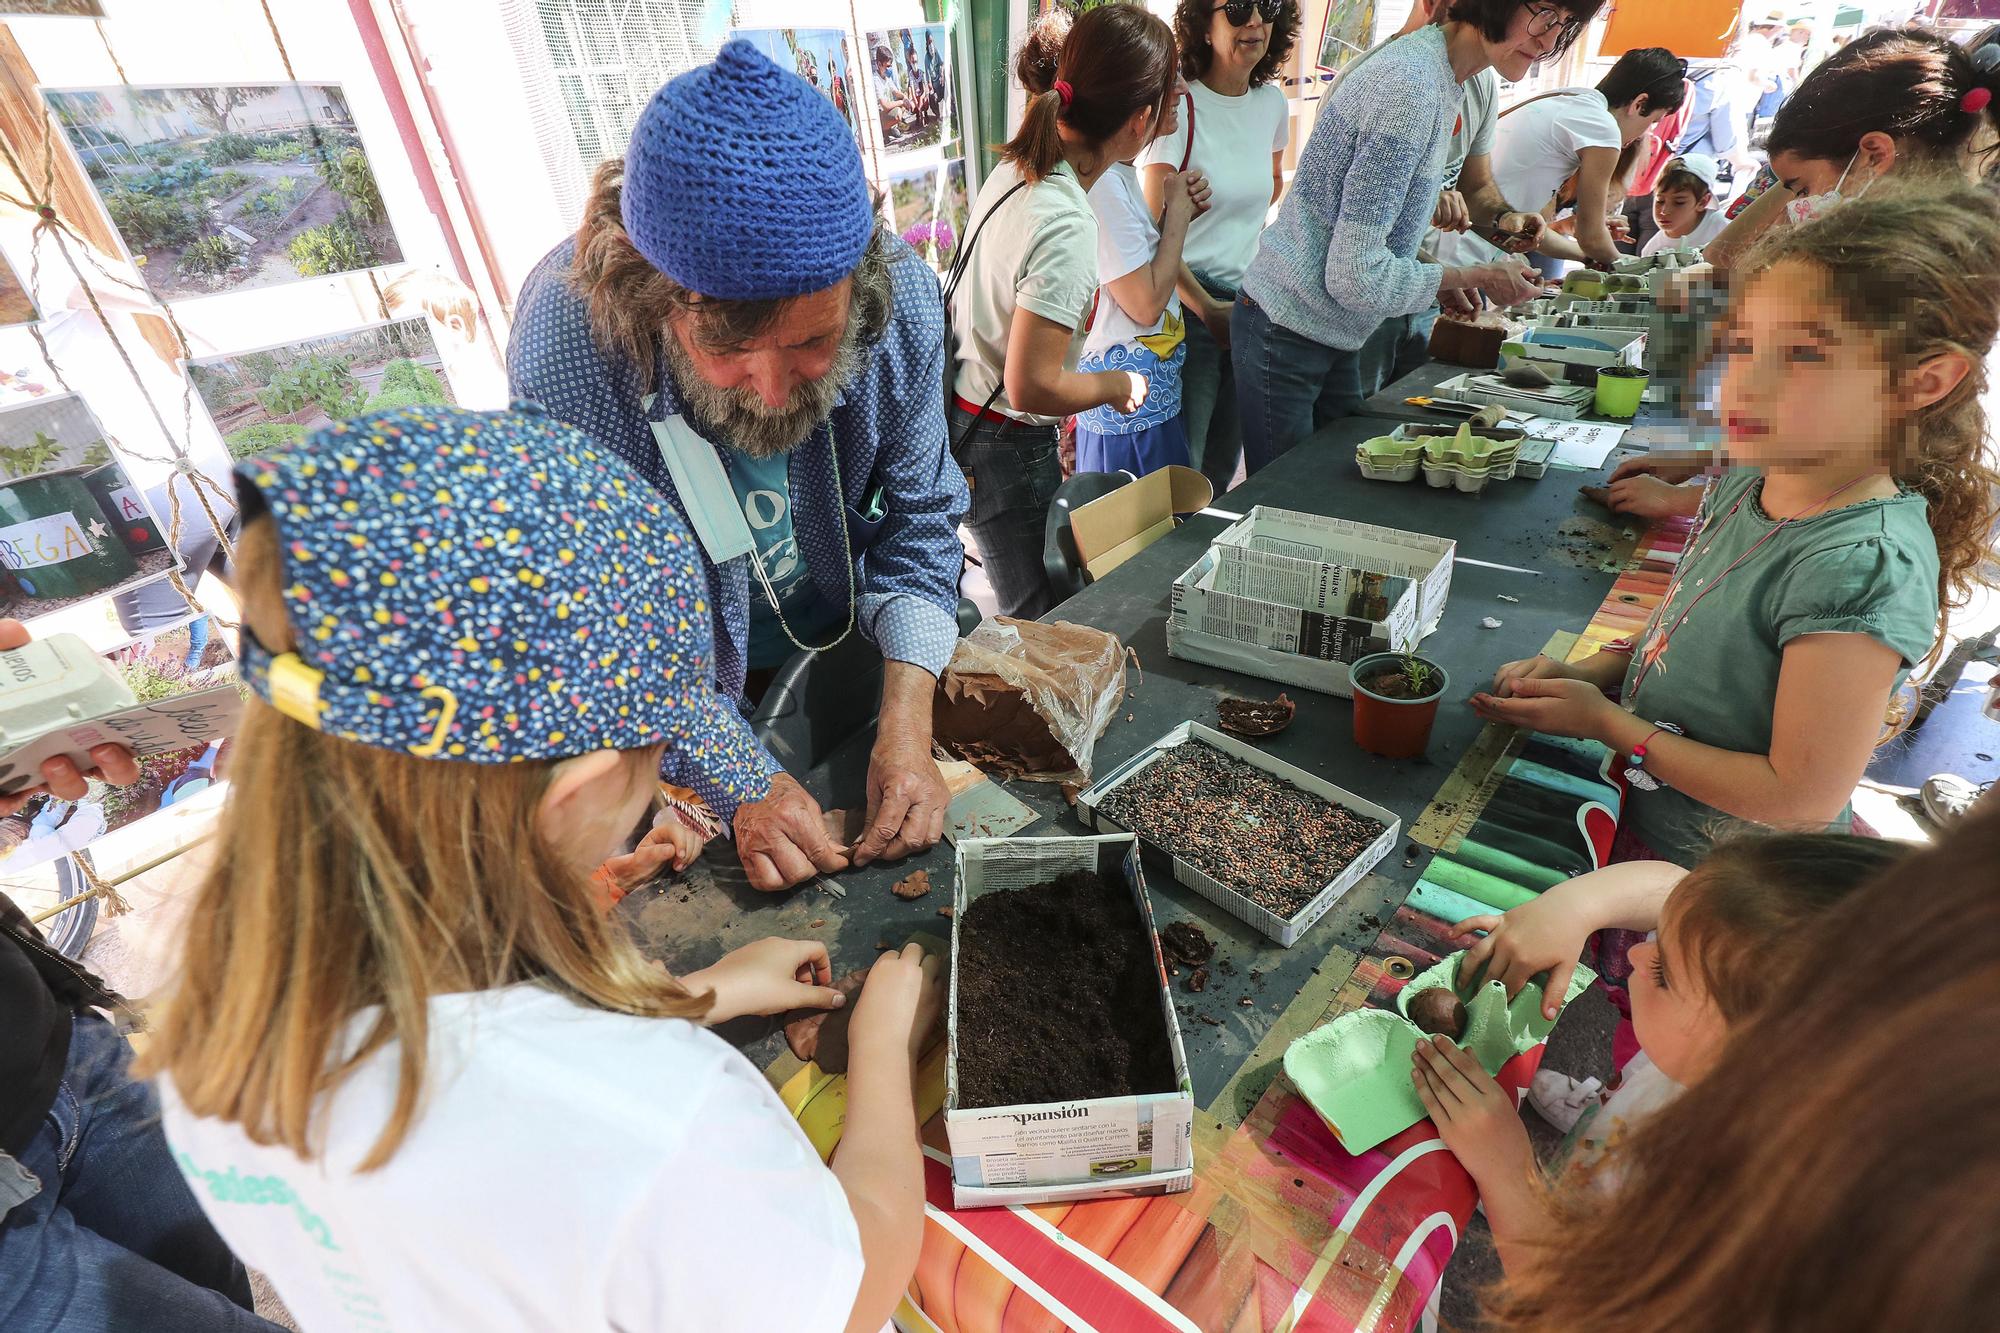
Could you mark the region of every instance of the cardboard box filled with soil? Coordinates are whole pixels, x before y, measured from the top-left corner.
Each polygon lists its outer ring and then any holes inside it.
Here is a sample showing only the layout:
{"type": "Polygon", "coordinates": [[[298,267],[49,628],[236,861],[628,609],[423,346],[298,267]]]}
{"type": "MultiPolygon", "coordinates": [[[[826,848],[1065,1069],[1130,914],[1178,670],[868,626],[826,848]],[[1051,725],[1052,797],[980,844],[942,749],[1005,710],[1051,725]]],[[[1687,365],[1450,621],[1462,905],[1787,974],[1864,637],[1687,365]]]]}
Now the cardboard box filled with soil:
{"type": "Polygon", "coordinates": [[[1088,825],[1107,832],[1132,832],[1146,848],[1170,862],[1176,879],[1288,948],[1394,847],[1401,826],[1394,813],[1267,754],[1252,745],[1196,723],[1186,721],[1079,796],[1075,811],[1088,825]]]}
{"type": "Polygon", "coordinates": [[[1193,1095],[1134,837],[1118,836],[963,840],[956,849],[945,1123],[958,1208],[1175,1192],[1191,1187],[1193,1095]]]}

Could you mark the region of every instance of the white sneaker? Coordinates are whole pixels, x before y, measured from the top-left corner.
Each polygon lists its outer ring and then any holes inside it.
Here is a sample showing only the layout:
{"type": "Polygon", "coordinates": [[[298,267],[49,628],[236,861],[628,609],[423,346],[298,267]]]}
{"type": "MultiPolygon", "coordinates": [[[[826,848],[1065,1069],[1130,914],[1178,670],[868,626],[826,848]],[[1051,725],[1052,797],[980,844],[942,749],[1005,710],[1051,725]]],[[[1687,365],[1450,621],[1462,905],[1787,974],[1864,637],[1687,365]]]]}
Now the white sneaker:
{"type": "Polygon", "coordinates": [[[1564,1133],[1569,1133],[1587,1110],[1601,1103],[1603,1099],[1603,1084],[1595,1077],[1579,1080],[1571,1076],[1553,1071],[1541,1071],[1533,1076],[1527,1094],[1527,1101],[1543,1119],[1564,1133]]]}
{"type": "Polygon", "coordinates": [[[1964,816],[1968,809],[1984,794],[1991,783],[1976,783],[1949,773],[1936,775],[1926,780],[1920,789],[1921,805],[1928,818],[1941,829],[1948,827],[1964,816]]]}

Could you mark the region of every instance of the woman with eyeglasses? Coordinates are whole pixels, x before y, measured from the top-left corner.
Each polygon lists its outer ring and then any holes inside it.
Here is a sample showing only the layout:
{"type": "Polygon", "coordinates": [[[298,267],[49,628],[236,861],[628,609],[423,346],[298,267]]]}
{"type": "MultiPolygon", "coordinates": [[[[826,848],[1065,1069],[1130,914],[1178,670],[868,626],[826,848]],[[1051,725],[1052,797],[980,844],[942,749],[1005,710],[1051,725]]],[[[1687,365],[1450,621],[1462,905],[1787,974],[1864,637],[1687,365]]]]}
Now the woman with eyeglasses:
{"type": "Polygon", "coordinates": [[[1627,50],[1594,88],[1569,88],[1526,100],[1501,115],[1493,157],[1494,176],[1508,198],[1552,218],[1565,207],[1573,207],[1573,237],[1553,230],[1544,233],[1537,250],[1547,260],[1581,262],[1608,269],[1619,256],[1611,224],[1614,216],[1623,228],[1624,177],[1647,130],[1679,107],[1685,96],[1685,62],[1663,47],[1627,50]]]}
{"type": "Polygon", "coordinates": [[[1600,4],[1595,0],[1453,0],[1447,23],[1400,37],[1339,83],[1323,104],[1289,192],[1246,273],[1231,324],[1232,352],[1247,469],[1253,473],[1328,422],[1347,415],[1360,403],[1360,350],[1384,319],[1424,311],[1444,292],[1476,291],[1505,306],[1533,298],[1541,289],[1513,259],[1450,267],[1418,259],[1417,251],[1438,204],[1448,141],[1461,106],[1464,82],[1489,66],[1511,82],[1567,47],[1600,4]]]}
{"type": "Polygon", "coordinates": [[[1158,138],[1139,160],[1147,202],[1156,215],[1164,211],[1169,176],[1189,170],[1202,172],[1210,188],[1207,208],[1189,225],[1177,293],[1187,315],[1182,410],[1191,459],[1220,494],[1229,488],[1242,455],[1230,348],[1230,315],[1270,207],[1282,191],[1282,157],[1290,135],[1289,105],[1276,78],[1291,58],[1300,25],[1299,0],[1179,0],[1173,17],[1185,87],[1177,129],[1158,138]]]}

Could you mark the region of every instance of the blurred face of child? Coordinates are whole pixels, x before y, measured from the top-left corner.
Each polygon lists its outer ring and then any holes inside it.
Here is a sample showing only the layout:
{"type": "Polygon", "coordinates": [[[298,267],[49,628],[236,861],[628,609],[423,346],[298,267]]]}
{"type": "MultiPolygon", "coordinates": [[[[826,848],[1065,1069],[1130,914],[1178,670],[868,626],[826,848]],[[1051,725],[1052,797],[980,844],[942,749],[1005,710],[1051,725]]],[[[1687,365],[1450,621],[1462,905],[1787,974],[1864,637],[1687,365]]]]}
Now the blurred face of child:
{"type": "Polygon", "coordinates": [[[1890,457],[1895,406],[1890,399],[1890,377],[1876,334],[1851,322],[1832,294],[1824,273],[1813,264],[1787,259],[1756,276],[1735,300],[1720,348],[1726,363],[1719,396],[1731,459],[1750,466],[1822,466],[1829,463],[1877,464],[1890,457]]]}
{"type": "Polygon", "coordinates": [[[1691,234],[1700,221],[1708,199],[1685,187],[1658,190],[1654,196],[1653,209],[1654,219],[1659,229],[1669,237],[1677,239],[1691,234]]]}
{"type": "Polygon", "coordinates": [[[1727,1036],[1727,1025],[1712,999],[1701,988],[1699,980],[1676,949],[1669,919],[1663,919],[1661,929],[1650,939],[1633,946],[1629,955],[1633,970],[1628,986],[1635,1034],[1642,1049],[1664,1074],[1685,1086],[1698,1080],[1715,1063],[1727,1036]]]}

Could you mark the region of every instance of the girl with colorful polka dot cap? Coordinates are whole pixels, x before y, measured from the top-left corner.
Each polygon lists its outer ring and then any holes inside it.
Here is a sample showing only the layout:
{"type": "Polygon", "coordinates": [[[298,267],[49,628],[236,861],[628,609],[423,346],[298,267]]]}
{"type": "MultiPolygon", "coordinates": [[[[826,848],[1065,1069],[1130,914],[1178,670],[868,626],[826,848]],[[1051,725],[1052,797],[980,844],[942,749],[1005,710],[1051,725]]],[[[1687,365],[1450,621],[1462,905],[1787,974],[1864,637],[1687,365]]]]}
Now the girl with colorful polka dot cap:
{"type": "Polygon", "coordinates": [[[580,433],[523,404],[506,413],[426,408],[359,417],[241,463],[241,658],[251,693],[234,753],[232,793],[193,909],[181,968],[148,1048],[175,1154],[216,1228],[246,1262],[266,1272],[302,1326],[880,1329],[912,1276],[921,1232],[922,1183],[911,1069],[942,1004],[938,961],[913,948],[878,959],[854,1003],[846,1130],[827,1166],[760,1073],[705,1027],[736,1016],[842,1006],[823,944],[766,938],[678,979],[648,961],[599,909],[591,872],[628,837],[654,799],[663,752],[675,746],[723,783],[757,778],[756,745],[739,713],[710,690],[712,631],[694,539],[651,486],[580,433]]]}

